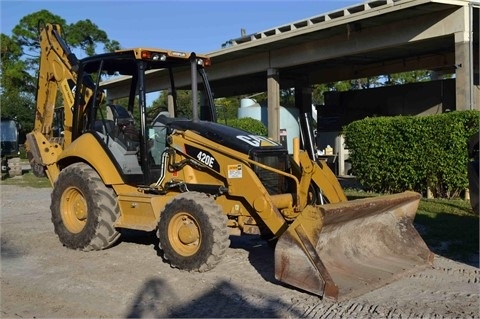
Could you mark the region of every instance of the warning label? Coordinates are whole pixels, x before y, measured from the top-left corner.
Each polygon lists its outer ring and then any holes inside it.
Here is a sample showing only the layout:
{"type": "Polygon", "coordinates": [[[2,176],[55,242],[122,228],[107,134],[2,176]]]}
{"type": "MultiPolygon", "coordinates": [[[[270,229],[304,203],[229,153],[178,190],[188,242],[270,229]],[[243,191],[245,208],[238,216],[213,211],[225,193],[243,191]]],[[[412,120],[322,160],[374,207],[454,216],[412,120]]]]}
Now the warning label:
{"type": "Polygon", "coordinates": [[[242,164],[237,164],[235,165],[228,165],[227,169],[228,171],[228,178],[242,178],[242,164]]]}

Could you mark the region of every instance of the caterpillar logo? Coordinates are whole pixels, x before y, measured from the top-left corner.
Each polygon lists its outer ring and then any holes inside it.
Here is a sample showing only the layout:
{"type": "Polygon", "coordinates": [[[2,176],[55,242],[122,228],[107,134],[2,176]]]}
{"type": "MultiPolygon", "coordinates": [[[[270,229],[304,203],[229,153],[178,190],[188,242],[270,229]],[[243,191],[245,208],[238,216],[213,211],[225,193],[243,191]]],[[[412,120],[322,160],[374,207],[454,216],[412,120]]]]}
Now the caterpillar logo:
{"type": "Polygon", "coordinates": [[[277,143],[272,140],[269,139],[261,136],[255,135],[239,135],[238,134],[237,139],[241,140],[246,143],[255,147],[264,146],[278,146],[281,145],[277,143]]]}

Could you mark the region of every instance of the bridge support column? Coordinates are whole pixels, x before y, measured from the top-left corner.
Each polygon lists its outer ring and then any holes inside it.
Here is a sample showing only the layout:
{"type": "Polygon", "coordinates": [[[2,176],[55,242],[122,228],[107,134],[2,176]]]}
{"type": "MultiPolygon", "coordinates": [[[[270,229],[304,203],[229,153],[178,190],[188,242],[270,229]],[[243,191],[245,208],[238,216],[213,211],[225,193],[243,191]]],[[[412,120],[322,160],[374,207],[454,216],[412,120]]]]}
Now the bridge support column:
{"type": "Polygon", "coordinates": [[[480,110],[480,86],[474,84],[474,63],[475,55],[474,51],[479,52],[473,46],[474,40],[473,19],[473,10],[478,10],[478,8],[474,8],[470,6],[465,6],[459,10],[462,10],[463,16],[463,30],[459,31],[454,34],[455,48],[455,63],[456,69],[455,73],[456,89],[456,110],[466,110],[475,109],[480,110]]]}
{"type": "Polygon", "coordinates": [[[276,141],[280,140],[279,132],[280,128],[280,92],[279,75],[278,70],[270,67],[267,71],[267,84],[268,116],[268,136],[276,141]]]}
{"type": "Polygon", "coordinates": [[[456,68],[455,72],[456,86],[456,110],[468,110],[472,108],[471,93],[472,88],[471,79],[471,68],[469,56],[469,46],[470,48],[468,32],[459,32],[455,34],[455,64],[456,68]]]}

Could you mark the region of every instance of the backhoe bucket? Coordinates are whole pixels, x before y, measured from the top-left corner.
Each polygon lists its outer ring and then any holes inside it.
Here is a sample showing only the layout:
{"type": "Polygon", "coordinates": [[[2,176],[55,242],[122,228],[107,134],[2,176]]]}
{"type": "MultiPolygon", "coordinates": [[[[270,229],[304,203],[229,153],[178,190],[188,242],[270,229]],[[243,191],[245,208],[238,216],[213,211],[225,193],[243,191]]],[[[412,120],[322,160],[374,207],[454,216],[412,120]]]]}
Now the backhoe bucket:
{"type": "Polygon", "coordinates": [[[279,238],[275,250],[275,275],[277,280],[318,295],[339,300],[343,300],[360,295],[385,285],[402,277],[432,265],[433,255],[412,224],[421,196],[413,191],[397,194],[320,206],[308,206],[279,238]]]}

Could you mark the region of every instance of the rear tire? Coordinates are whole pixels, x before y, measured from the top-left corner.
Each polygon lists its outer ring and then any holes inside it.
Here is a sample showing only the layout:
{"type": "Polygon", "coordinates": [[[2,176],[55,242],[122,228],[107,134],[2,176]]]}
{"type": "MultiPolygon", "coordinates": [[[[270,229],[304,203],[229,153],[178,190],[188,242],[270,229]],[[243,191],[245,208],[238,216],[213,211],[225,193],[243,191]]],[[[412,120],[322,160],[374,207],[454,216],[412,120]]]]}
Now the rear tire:
{"type": "Polygon", "coordinates": [[[214,268],[219,262],[224,254],[230,243],[227,225],[227,217],[223,214],[219,205],[217,205],[213,199],[205,194],[196,192],[189,192],[178,195],[169,202],[161,213],[157,232],[160,248],[163,252],[163,257],[170,262],[171,266],[184,270],[204,272],[214,268]]]}
{"type": "Polygon", "coordinates": [[[97,173],[89,165],[82,163],[75,163],[61,171],[54,185],[51,204],[52,220],[55,231],[63,245],[72,249],[79,249],[85,251],[105,249],[113,245],[121,235],[113,226],[120,213],[116,196],[112,189],[106,187],[97,173]]]}

